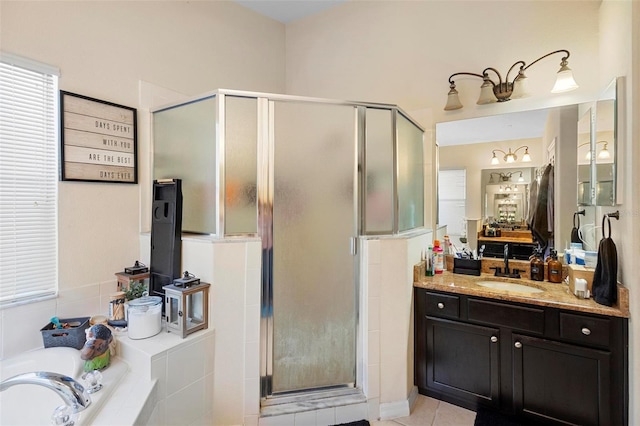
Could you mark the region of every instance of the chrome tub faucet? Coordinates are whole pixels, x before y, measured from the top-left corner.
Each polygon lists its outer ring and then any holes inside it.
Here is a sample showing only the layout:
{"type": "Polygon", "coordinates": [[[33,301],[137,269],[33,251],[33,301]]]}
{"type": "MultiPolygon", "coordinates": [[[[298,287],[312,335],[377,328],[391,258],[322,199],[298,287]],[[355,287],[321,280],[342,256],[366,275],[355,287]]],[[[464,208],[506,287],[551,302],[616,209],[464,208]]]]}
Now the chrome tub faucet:
{"type": "Polygon", "coordinates": [[[20,374],[9,378],[0,383],[0,392],[5,390],[15,385],[28,384],[43,386],[52,390],[58,394],[64,401],[66,405],[72,409],[72,412],[77,413],[87,408],[91,403],[90,397],[82,385],[70,377],[56,373],[39,371],[20,374]]]}

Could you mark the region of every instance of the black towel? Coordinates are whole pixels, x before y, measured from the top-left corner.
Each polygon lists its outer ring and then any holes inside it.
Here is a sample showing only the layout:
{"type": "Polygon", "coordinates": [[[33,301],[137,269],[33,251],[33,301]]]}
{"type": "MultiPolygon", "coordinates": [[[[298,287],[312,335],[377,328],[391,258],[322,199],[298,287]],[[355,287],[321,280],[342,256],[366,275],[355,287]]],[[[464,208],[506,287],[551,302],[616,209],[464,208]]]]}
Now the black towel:
{"type": "Polygon", "coordinates": [[[599,246],[597,259],[597,263],[594,275],[592,287],[593,298],[597,303],[608,306],[612,306],[617,300],[617,250],[613,241],[609,236],[601,240],[599,246]]]}
{"type": "Polygon", "coordinates": [[[554,209],[553,202],[553,184],[554,174],[553,165],[548,164],[545,168],[538,186],[538,191],[536,204],[533,215],[531,227],[531,231],[534,241],[538,242],[544,252],[549,246],[553,237],[553,225],[554,227],[553,216],[554,209]]]}

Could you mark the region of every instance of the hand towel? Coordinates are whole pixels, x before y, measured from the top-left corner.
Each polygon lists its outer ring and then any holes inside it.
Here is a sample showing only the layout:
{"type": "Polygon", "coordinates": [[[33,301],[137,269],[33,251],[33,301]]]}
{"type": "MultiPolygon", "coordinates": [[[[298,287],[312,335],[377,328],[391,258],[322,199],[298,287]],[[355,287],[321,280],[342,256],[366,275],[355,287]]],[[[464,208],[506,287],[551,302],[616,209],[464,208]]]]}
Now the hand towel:
{"type": "Polygon", "coordinates": [[[602,239],[599,245],[596,267],[593,280],[592,289],[593,298],[597,303],[608,306],[611,306],[617,302],[617,250],[613,241],[609,236],[602,239]]]}

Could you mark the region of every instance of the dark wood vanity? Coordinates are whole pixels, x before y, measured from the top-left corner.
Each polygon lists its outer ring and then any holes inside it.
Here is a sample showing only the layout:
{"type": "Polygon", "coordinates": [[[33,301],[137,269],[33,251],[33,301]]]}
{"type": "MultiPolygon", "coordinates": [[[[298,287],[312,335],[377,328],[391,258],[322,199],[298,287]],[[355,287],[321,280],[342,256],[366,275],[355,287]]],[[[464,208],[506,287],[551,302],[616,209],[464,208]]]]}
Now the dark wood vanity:
{"type": "MultiPolygon", "coordinates": [[[[621,307],[610,308],[595,304],[592,300],[581,300],[568,293],[567,285],[535,282],[537,287],[549,288],[543,293],[528,295],[514,292],[490,291],[473,283],[479,278],[464,277],[447,272],[438,277],[423,277],[418,269],[414,275],[415,331],[415,383],[422,394],[474,410],[486,406],[516,417],[523,422],[586,425],[628,425],[628,293],[622,294],[621,307]]],[[[528,280],[519,280],[525,284],[534,283],[528,280]]]]}

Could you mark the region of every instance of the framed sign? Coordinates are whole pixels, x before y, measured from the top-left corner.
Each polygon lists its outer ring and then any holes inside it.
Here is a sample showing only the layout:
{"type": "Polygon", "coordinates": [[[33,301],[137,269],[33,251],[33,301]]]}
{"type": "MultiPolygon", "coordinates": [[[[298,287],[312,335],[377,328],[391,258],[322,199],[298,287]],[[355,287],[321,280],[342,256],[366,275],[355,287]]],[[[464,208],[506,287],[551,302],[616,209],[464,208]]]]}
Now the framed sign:
{"type": "Polygon", "coordinates": [[[79,181],[125,183],[137,184],[137,138],[136,109],[60,90],[61,131],[60,170],[60,179],[64,181],[79,181]]]}

